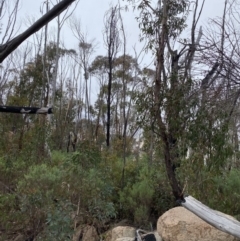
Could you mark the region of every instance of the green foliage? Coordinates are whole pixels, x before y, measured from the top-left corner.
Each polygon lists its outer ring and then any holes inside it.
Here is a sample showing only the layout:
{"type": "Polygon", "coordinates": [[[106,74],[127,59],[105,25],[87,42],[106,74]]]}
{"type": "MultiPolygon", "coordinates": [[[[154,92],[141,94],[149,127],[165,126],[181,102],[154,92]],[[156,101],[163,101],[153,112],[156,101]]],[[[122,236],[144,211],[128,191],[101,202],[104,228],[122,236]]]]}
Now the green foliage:
{"type": "Polygon", "coordinates": [[[163,1],[163,3],[159,2],[157,6],[154,6],[155,2],[153,1],[142,1],[136,2],[132,0],[127,0],[128,2],[132,2],[134,9],[138,9],[140,12],[139,16],[136,18],[139,23],[139,27],[142,33],[140,40],[144,40],[146,37],[149,39],[148,46],[150,49],[155,50],[154,47],[156,43],[156,35],[158,32],[164,17],[164,13],[163,5],[166,4],[167,14],[166,19],[167,17],[167,23],[165,27],[167,31],[168,36],[171,38],[176,39],[187,26],[186,21],[189,13],[189,9],[190,1],[186,0],[180,0],[163,1]]]}
{"type": "Polygon", "coordinates": [[[17,204],[18,196],[14,193],[9,193],[3,194],[4,193],[0,194],[0,221],[2,228],[7,230],[10,229],[13,222],[21,222],[22,220],[20,212],[18,210],[18,202],[17,204]]]}
{"type": "Polygon", "coordinates": [[[217,196],[216,199],[211,198],[210,201],[212,206],[216,205],[219,209],[220,210],[227,213],[231,215],[239,215],[240,213],[240,205],[238,199],[239,201],[240,193],[240,181],[239,177],[240,173],[240,170],[236,169],[232,169],[230,172],[224,175],[218,176],[214,178],[214,182],[216,189],[217,196]]]}
{"type": "Polygon", "coordinates": [[[149,211],[149,205],[151,204],[153,196],[154,191],[150,184],[149,180],[142,180],[138,182],[129,187],[129,186],[126,187],[123,192],[120,193],[120,202],[122,203],[124,211],[127,213],[128,212],[134,216],[134,222],[139,225],[143,223],[144,221],[142,220],[148,220],[150,214],[149,211]]]}
{"type": "Polygon", "coordinates": [[[100,222],[108,220],[108,219],[116,216],[116,210],[111,200],[111,197],[113,190],[111,183],[103,176],[105,174],[95,169],[90,169],[88,173],[86,173],[85,180],[83,184],[83,186],[82,195],[86,195],[83,201],[86,202],[87,209],[90,215],[95,218],[100,222]]]}
{"type": "MultiPolygon", "coordinates": [[[[36,233],[40,232],[41,227],[47,225],[47,216],[53,212],[56,216],[60,207],[58,204],[58,199],[64,198],[63,188],[62,186],[63,170],[60,170],[57,166],[52,167],[48,165],[44,164],[39,165],[31,166],[28,172],[23,179],[19,180],[17,187],[17,193],[20,193],[19,200],[19,207],[22,213],[25,218],[25,224],[32,230],[36,233]],[[40,221],[41,225],[38,224],[40,221]]],[[[61,224],[58,229],[61,230],[61,224]]],[[[63,215],[65,213],[59,211],[63,215]]],[[[66,203],[62,204],[63,207],[66,203]]],[[[58,218],[61,220],[61,217],[58,218]]]]}
{"type": "Polygon", "coordinates": [[[63,166],[66,171],[65,182],[70,184],[71,183],[69,191],[73,194],[72,197],[72,202],[76,205],[80,205],[78,206],[82,219],[86,222],[95,222],[96,224],[101,226],[108,219],[116,216],[116,210],[112,200],[113,187],[111,182],[106,174],[103,170],[99,168],[98,163],[101,159],[98,152],[94,152],[91,148],[91,146],[85,146],[85,149],[82,149],[81,152],[77,152],[67,158],[66,162],[63,166]]]}
{"type": "Polygon", "coordinates": [[[155,214],[159,215],[174,205],[171,192],[165,175],[164,169],[162,169],[160,165],[154,166],[156,165],[149,166],[142,160],[140,161],[142,162],[139,166],[135,167],[135,179],[128,179],[128,174],[126,174],[128,182],[123,190],[119,192],[120,197],[120,201],[121,207],[124,213],[130,220],[133,218],[134,223],[138,225],[147,225],[151,217],[155,214]]]}
{"type": "Polygon", "coordinates": [[[82,141],[78,146],[78,153],[73,155],[77,155],[76,156],[74,159],[79,161],[83,164],[82,165],[90,166],[94,166],[98,165],[101,161],[101,154],[98,147],[93,143],[89,141],[82,141]],[[78,154],[78,158],[77,156],[78,154]]]}
{"type": "MultiPolygon", "coordinates": [[[[117,214],[115,206],[113,202],[107,202],[101,197],[103,199],[96,199],[96,198],[89,201],[88,206],[88,207],[89,212],[94,219],[95,217],[97,221],[101,223],[101,222],[103,223],[110,219],[112,219],[116,218],[117,214]]],[[[100,196],[102,196],[101,194],[100,196]]]]}
{"type": "Polygon", "coordinates": [[[46,227],[43,232],[41,232],[39,236],[38,234],[37,240],[52,241],[50,240],[59,241],[71,240],[73,233],[71,213],[73,208],[72,209],[72,204],[69,202],[63,202],[59,201],[61,202],[56,202],[55,207],[56,208],[48,210],[46,221],[46,227]]]}
{"type": "Polygon", "coordinates": [[[35,193],[35,190],[41,190],[42,193],[47,194],[46,196],[53,195],[49,193],[52,192],[51,193],[53,192],[60,187],[63,174],[63,172],[56,167],[52,167],[52,168],[45,164],[39,164],[41,165],[31,166],[28,173],[28,174],[25,175],[23,180],[19,181],[18,186],[19,191],[24,193],[25,192],[35,193]]]}

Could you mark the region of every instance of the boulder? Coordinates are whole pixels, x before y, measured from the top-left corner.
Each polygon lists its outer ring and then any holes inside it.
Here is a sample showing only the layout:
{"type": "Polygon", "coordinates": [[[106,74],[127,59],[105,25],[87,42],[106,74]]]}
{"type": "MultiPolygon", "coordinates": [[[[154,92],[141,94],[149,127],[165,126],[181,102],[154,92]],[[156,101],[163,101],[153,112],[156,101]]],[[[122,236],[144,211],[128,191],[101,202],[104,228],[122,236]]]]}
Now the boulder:
{"type": "Polygon", "coordinates": [[[215,228],[204,221],[191,212],[186,209],[182,207],[176,207],[166,212],[158,219],[157,226],[157,231],[164,241],[223,241],[240,241],[236,238],[215,228]]]}
{"type": "MultiPolygon", "coordinates": [[[[136,233],[136,229],[132,227],[128,226],[119,226],[114,228],[110,231],[109,230],[105,236],[105,237],[104,241],[135,241],[136,233]]],[[[159,235],[156,231],[154,232],[147,232],[139,229],[137,231],[141,237],[141,240],[144,241],[162,241],[161,237],[159,235]]]]}
{"type": "Polygon", "coordinates": [[[99,239],[99,237],[95,228],[95,227],[88,225],[82,225],[80,226],[76,229],[75,235],[74,233],[73,237],[73,241],[80,241],[78,240],[85,241],[98,241],[99,239]]]}
{"type": "Polygon", "coordinates": [[[135,239],[135,233],[136,229],[132,227],[128,226],[118,226],[107,232],[106,236],[104,240],[107,241],[134,241],[135,239]]]}

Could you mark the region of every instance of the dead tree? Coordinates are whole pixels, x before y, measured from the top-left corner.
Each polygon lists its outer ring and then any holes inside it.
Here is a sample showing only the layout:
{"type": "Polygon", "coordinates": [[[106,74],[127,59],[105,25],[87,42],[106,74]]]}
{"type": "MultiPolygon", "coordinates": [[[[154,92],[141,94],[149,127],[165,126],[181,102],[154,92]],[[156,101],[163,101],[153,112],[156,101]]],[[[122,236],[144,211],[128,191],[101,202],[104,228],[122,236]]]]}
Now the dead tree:
{"type": "Polygon", "coordinates": [[[71,146],[74,153],[76,151],[76,147],[78,140],[77,134],[71,131],[70,130],[68,137],[67,152],[71,151],[70,150],[70,148],[71,146]]]}
{"type": "Polygon", "coordinates": [[[118,26],[119,16],[118,6],[114,6],[116,7],[113,7],[106,13],[105,18],[105,43],[107,48],[108,54],[108,84],[107,105],[107,123],[106,144],[108,148],[110,145],[110,136],[111,116],[111,103],[112,91],[113,71],[113,67],[114,59],[118,51],[120,43],[118,26]]]}

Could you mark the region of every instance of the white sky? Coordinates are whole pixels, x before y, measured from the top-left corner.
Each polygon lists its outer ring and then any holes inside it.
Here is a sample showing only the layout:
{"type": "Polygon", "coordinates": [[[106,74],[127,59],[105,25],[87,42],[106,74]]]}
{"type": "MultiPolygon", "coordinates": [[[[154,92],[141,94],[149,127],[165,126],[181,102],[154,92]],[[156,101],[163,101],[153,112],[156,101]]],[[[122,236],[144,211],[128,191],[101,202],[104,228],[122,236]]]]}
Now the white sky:
{"type": "MultiPolygon", "coordinates": [[[[104,16],[107,10],[109,10],[110,6],[116,5],[119,1],[122,7],[128,4],[127,0],[80,0],[77,7],[74,12],[75,17],[81,20],[81,26],[89,41],[95,38],[97,45],[93,58],[99,55],[106,55],[107,51],[104,46],[103,36],[104,22],[104,16]]],[[[135,18],[137,13],[132,11],[132,7],[130,4],[128,12],[122,12],[126,36],[127,36],[127,54],[134,56],[133,46],[135,45],[138,52],[142,49],[141,45],[139,42],[139,33],[138,24],[135,18]]],[[[28,19],[34,18],[36,20],[42,16],[41,9],[45,8],[44,2],[47,0],[21,0],[21,6],[19,12],[17,25],[21,24],[21,28],[18,34],[27,29],[29,25],[28,19]]],[[[205,5],[199,25],[207,26],[209,18],[213,18],[222,15],[224,3],[225,0],[205,0],[205,5]]],[[[61,33],[61,41],[64,41],[64,45],[69,49],[77,49],[78,43],[77,39],[73,35],[67,22],[61,33]]],[[[91,89],[90,99],[92,103],[95,101],[100,88],[94,83],[91,89]]],[[[150,53],[148,55],[144,55],[140,64],[142,67],[152,65],[152,57],[150,53]]],[[[57,21],[53,19],[49,27],[49,35],[53,35],[57,33],[53,28],[57,21]]],[[[27,40],[30,45],[35,41],[31,37],[27,40]]],[[[49,0],[49,2],[55,3],[61,0],[49,0]]],[[[5,19],[2,20],[3,26],[3,34],[4,32],[4,23],[5,19]]],[[[16,0],[8,0],[7,1],[13,2],[16,0]]],[[[157,0],[153,0],[151,1],[157,2],[157,0]]]]}
{"type": "MultiPolygon", "coordinates": [[[[96,52],[101,54],[105,54],[105,51],[103,47],[103,33],[102,35],[103,27],[103,21],[104,15],[111,5],[118,2],[115,0],[111,1],[105,0],[80,0],[77,8],[75,9],[74,14],[77,18],[81,20],[81,24],[83,32],[87,33],[89,40],[95,39],[98,44],[98,48],[97,48],[96,52]]],[[[126,27],[126,31],[129,43],[128,46],[130,50],[134,44],[138,41],[138,36],[139,32],[138,29],[138,25],[134,18],[134,13],[130,12],[124,12],[124,19],[126,27]]],[[[44,1],[42,0],[22,0],[21,15],[24,16],[41,16],[40,11],[40,6],[42,6],[44,1]]],[[[66,25],[61,35],[67,36],[63,38],[65,43],[68,46],[74,43],[77,45],[77,42],[72,35],[68,25],[66,25]]],[[[121,3],[126,4],[126,1],[121,3]]],[[[54,2],[54,0],[51,1],[54,2]]]]}
{"type": "MultiPolygon", "coordinates": [[[[115,4],[119,1],[115,0],[80,0],[77,8],[75,9],[74,14],[77,18],[81,19],[81,25],[84,32],[87,33],[89,40],[96,39],[97,46],[96,53],[98,55],[102,54],[103,56],[106,52],[103,42],[103,21],[104,15],[111,5],[115,4]]],[[[130,5],[128,12],[123,12],[123,17],[125,26],[125,30],[127,35],[127,51],[132,54],[133,54],[132,48],[136,43],[139,50],[141,49],[138,42],[139,36],[139,32],[138,25],[135,19],[136,13],[133,13],[130,5]]],[[[200,23],[202,26],[207,25],[207,19],[216,17],[217,16],[221,16],[223,10],[223,6],[224,0],[206,0],[206,1],[202,16],[200,23]]],[[[20,17],[32,17],[39,18],[41,15],[40,10],[43,6],[44,0],[22,0],[20,12],[20,17]]],[[[65,44],[69,48],[74,48],[77,44],[77,40],[74,38],[69,29],[69,25],[66,25],[62,32],[62,38],[65,44]]],[[[128,4],[126,0],[125,1],[119,0],[122,6],[128,4]]],[[[144,65],[148,65],[150,60],[149,59],[142,63],[144,65]]],[[[51,0],[50,2],[55,2],[55,0],[51,0]]],[[[26,26],[23,25],[24,30],[26,26]]]]}
{"type": "MultiPolygon", "coordinates": [[[[113,5],[117,4],[118,0],[80,0],[78,6],[74,12],[75,17],[81,20],[82,29],[87,36],[89,41],[95,38],[97,45],[94,57],[98,55],[106,55],[106,50],[104,46],[103,36],[102,32],[104,27],[104,15],[107,10],[113,5]]],[[[138,24],[135,18],[137,13],[132,11],[132,7],[130,4],[128,12],[123,12],[122,15],[125,27],[125,31],[127,36],[127,53],[134,56],[133,46],[136,45],[137,51],[141,51],[141,45],[139,42],[139,33],[138,24]]],[[[27,28],[26,23],[26,18],[35,18],[35,20],[42,16],[40,9],[45,8],[44,4],[45,0],[21,0],[21,5],[19,13],[19,23],[22,22],[22,25],[20,33],[27,28]]],[[[199,25],[205,26],[208,24],[207,19],[222,15],[224,0],[206,0],[205,6],[203,10],[202,16],[199,25]]],[[[66,48],[73,49],[77,47],[78,43],[77,39],[73,36],[69,28],[69,24],[66,23],[62,31],[61,36],[61,40],[64,41],[66,48]]],[[[141,66],[147,66],[152,63],[152,59],[150,54],[144,56],[141,66]]],[[[54,35],[53,27],[56,20],[52,20],[51,24],[49,27],[49,33],[54,35]]],[[[120,3],[123,7],[127,4],[127,0],[123,1],[119,0],[120,3]]],[[[27,41],[32,44],[31,36],[27,41]]],[[[55,3],[57,0],[48,0],[51,2],[55,3]]],[[[156,2],[158,0],[152,0],[156,2]]],[[[94,92],[93,95],[97,95],[94,92]]],[[[8,0],[13,1],[15,0],[8,0]]]]}

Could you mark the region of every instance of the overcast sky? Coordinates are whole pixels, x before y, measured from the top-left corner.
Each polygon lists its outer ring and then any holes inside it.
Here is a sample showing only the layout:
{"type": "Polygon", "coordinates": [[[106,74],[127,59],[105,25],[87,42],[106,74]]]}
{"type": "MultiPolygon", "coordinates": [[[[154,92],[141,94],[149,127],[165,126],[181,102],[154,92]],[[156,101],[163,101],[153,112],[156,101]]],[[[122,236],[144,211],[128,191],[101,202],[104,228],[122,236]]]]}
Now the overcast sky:
{"type": "MultiPolygon", "coordinates": [[[[74,12],[75,17],[81,20],[82,29],[87,36],[89,41],[95,38],[95,42],[97,45],[94,57],[98,55],[106,55],[107,52],[104,46],[103,36],[104,20],[104,16],[107,10],[112,6],[118,3],[118,0],[80,0],[77,7],[74,12]]],[[[138,24],[135,18],[137,13],[132,11],[132,6],[129,6],[129,12],[122,12],[126,36],[127,34],[127,54],[134,55],[133,47],[135,44],[138,52],[142,48],[139,42],[139,33],[138,24]]],[[[21,29],[18,34],[26,29],[29,24],[26,19],[31,19],[34,17],[36,20],[44,14],[39,11],[43,9],[45,0],[21,0],[18,23],[21,24],[21,29]]],[[[206,26],[209,18],[213,18],[217,16],[221,16],[223,11],[224,0],[206,0],[199,26],[201,25],[206,26]]],[[[61,40],[68,49],[72,48],[73,49],[77,47],[78,43],[77,39],[73,35],[67,22],[61,33],[61,40]]],[[[144,55],[141,62],[141,67],[152,65],[152,57],[150,53],[148,55],[144,55]]],[[[49,35],[53,35],[56,34],[54,27],[57,21],[53,19],[49,27],[49,35]]],[[[122,7],[129,3],[125,0],[125,1],[119,0],[122,7]]],[[[30,37],[26,42],[33,45],[34,40],[30,37]]],[[[97,97],[97,89],[94,90],[93,96],[97,97]]],[[[55,4],[56,0],[49,0],[51,2],[55,4]]],[[[8,0],[12,2],[16,0],[8,0]]],[[[73,7],[69,8],[73,10],[73,7]]],[[[4,31],[4,25],[3,27],[3,33],[4,31]]]]}
{"type": "MultiPolygon", "coordinates": [[[[95,38],[97,45],[96,53],[104,55],[106,50],[105,50],[103,42],[103,20],[105,12],[109,9],[110,6],[115,4],[119,1],[115,0],[80,0],[77,8],[75,9],[74,14],[77,18],[81,19],[81,25],[84,32],[87,33],[89,40],[95,38]]],[[[139,50],[140,46],[138,43],[139,32],[138,25],[135,19],[136,13],[133,13],[130,5],[128,12],[123,12],[123,16],[127,38],[128,43],[127,44],[129,53],[133,54],[132,48],[136,43],[139,50]]],[[[209,18],[213,18],[217,16],[221,16],[223,10],[223,6],[224,0],[206,0],[206,1],[202,16],[200,23],[202,25],[207,25],[207,21],[209,18]]],[[[22,0],[20,12],[20,17],[31,17],[35,16],[37,18],[41,16],[40,10],[44,4],[44,0],[22,0]]],[[[72,35],[68,25],[66,25],[62,32],[62,38],[68,48],[72,47],[73,49],[77,44],[77,42],[72,35]]],[[[123,1],[120,0],[121,5],[123,6],[127,4],[127,0],[123,1]]],[[[149,63],[143,63],[143,65],[147,65],[149,63]]],[[[56,0],[50,0],[54,3],[56,0]]],[[[23,25],[23,29],[27,26],[23,25]]]]}

